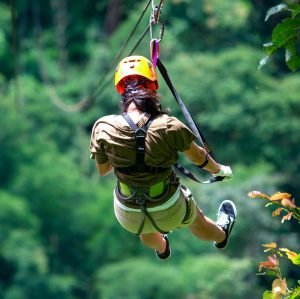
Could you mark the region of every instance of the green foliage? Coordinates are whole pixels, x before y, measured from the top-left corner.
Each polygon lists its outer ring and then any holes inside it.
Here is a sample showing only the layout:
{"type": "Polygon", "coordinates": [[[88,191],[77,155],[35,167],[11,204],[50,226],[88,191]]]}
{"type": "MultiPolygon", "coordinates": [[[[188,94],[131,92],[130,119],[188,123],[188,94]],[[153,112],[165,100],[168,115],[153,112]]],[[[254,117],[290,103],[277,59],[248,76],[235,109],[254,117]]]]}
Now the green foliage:
{"type": "Polygon", "coordinates": [[[134,299],[143,298],[147,299],[156,298],[160,299],[168,297],[177,298],[184,298],[186,287],[180,274],[176,268],[166,266],[159,270],[155,263],[146,260],[138,259],[133,260],[128,260],[107,266],[100,269],[97,275],[97,298],[117,299],[120,298],[130,298],[134,299]]]}
{"type": "Polygon", "coordinates": [[[169,296],[173,298],[210,298],[214,299],[221,298],[229,298],[236,299],[248,296],[255,298],[257,292],[252,290],[249,284],[245,279],[249,274],[251,270],[251,264],[249,260],[230,260],[225,257],[217,255],[211,256],[208,255],[199,257],[193,256],[178,264],[167,263],[158,267],[155,263],[141,259],[129,260],[110,265],[99,270],[97,277],[97,298],[143,298],[147,299],[156,298],[165,298],[169,296]],[[234,281],[236,288],[231,288],[234,281]],[[235,274],[240,273],[239,277],[235,274]]]}
{"type": "Polygon", "coordinates": [[[0,86],[5,83],[3,82],[2,81],[2,77],[7,77],[11,75],[12,65],[12,60],[6,58],[13,54],[12,53],[10,47],[11,46],[9,42],[10,29],[10,8],[8,4],[6,3],[0,3],[0,12],[1,10],[0,17],[0,63],[1,67],[0,78],[0,86]]]}
{"type": "Polygon", "coordinates": [[[191,285],[191,281],[195,281],[192,292],[196,298],[242,298],[257,298],[257,290],[252,290],[246,279],[251,271],[252,266],[250,260],[246,259],[242,259],[236,260],[232,258],[231,259],[218,255],[213,256],[203,256],[199,258],[190,258],[185,262],[184,266],[187,271],[185,277],[187,285],[191,285]],[[233,289],[232,287],[233,282],[235,287],[233,289]]]}
{"type": "MultiPolygon", "coordinates": [[[[263,73],[256,71],[256,62],[259,58],[259,53],[252,48],[244,47],[237,47],[218,54],[201,54],[193,55],[179,54],[169,66],[169,72],[182,97],[186,102],[197,122],[220,159],[224,161],[241,161],[250,165],[256,160],[266,159],[275,165],[278,172],[284,169],[288,163],[289,170],[285,181],[289,181],[291,176],[298,176],[298,171],[294,168],[298,163],[297,147],[298,141],[295,137],[300,126],[297,107],[298,99],[297,94],[299,77],[291,76],[281,79],[275,79],[263,73]],[[282,148],[282,141],[286,146],[282,148]],[[222,149],[226,143],[226,150],[222,149]],[[285,157],[278,160],[278,156],[285,157]]],[[[162,90],[163,99],[171,96],[162,90]]]]}
{"type": "MultiPolygon", "coordinates": [[[[235,179],[229,183],[199,186],[183,180],[191,189],[201,209],[214,220],[217,205],[225,198],[230,198],[237,203],[239,216],[228,250],[221,255],[216,254],[211,243],[198,241],[186,230],[174,231],[170,236],[173,255],[170,263],[162,264],[155,260],[154,252],[142,246],[137,237],[123,230],[114,218],[112,194],[115,183],[113,176],[99,178],[93,161],[89,160],[88,144],[92,125],[97,118],[108,113],[118,113],[119,96],[115,92],[112,78],[115,65],[113,59],[129,34],[145,4],[134,1],[124,1],[122,6],[112,6],[118,1],[43,1],[43,5],[27,1],[16,1],[17,65],[18,81],[13,80],[12,37],[10,8],[6,1],[0,0],[0,128],[0,299],[22,299],[135,298],[164,298],[168,296],[181,299],[194,298],[258,298],[262,282],[250,277],[252,262],[245,257],[258,255],[257,246],[264,240],[284,237],[291,248],[299,244],[299,234],[287,234],[293,227],[281,228],[265,217],[265,210],[244,200],[247,189],[264,187],[272,193],[281,184],[286,187],[300,189],[294,182],[299,180],[299,98],[299,77],[295,74],[277,76],[282,67],[270,64],[269,72],[257,72],[256,66],[261,54],[256,48],[258,42],[266,37],[265,27],[259,27],[259,8],[267,6],[261,1],[236,0],[229,2],[185,0],[164,2],[161,18],[167,25],[160,53],[176,86],[216,153],[219,162],[232,165],[235,179]],[[88,111],[71,112],[74,106],[89,95],[95,95],[95,102],[88,111]],[[119,25],[115,31],[108,31],[106,21],[112,16],[119,25]],[[104,77],[108,87],[102,91],[104,77]],[[63,6],[55,8],[55,3],[63,6]]],[[[182,117],[164,83],[160,79],[162,106],[170,106],[174,115],[182,117]]],[[[122,55],[127,55],[149,22],[148,10],[137,33],[122,55]]],[[[149,56],[149,35],[134,53],[149,56]]],[[[291,16],[294,20],[300,16],[295,6],[291,16]]],[[[277,33],[281,41],[286,26],[277,33]]]]}
{"type": "Polygon", "coordinates": [[[300,68],[300,58],[299,53],[297,48],[299,43],[300,24],[300,20],[299,16],[300,12],[300,5],[296,1],[291,3],[285,4],[280,4],[276,6],[269,9],[266,16],[266,21],[273,15],[283,11],[288,11],[290,16],[286,18],[276,26],[273,30],[272,35],[272,42],[264,44],[264,50],[267,55],[260,63],[260,67],[266,64],[271,56],[281,48],[285,48],[285,60],[287,65],[290,70],[295,71],[300,68]]]}

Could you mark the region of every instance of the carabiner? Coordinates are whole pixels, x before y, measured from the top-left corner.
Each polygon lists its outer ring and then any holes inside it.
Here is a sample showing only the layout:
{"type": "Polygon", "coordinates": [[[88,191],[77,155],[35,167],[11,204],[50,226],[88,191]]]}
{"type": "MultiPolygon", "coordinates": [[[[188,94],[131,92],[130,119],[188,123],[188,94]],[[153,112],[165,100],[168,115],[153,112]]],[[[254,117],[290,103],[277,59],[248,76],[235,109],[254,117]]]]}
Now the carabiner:
{"type": "Polygon", "coordinates": [[[159,35],[158,39],[157,39],[159,43],[162,39],[164,34],[164,23],[160,20],[159,19],[158,23],[153,23],[155,22],[150,21],[150,36],[152,41],[153,37],[153,33],[152,26],[159,23],[160,24],[160,28],[159,35]]]}
{"type": "Polygon", "coordinates": [[[152,20],[154,24],[158,23],[160,18],[161,10],[158,5],[156,5],[153,10],[152,13],[152,20]]]}

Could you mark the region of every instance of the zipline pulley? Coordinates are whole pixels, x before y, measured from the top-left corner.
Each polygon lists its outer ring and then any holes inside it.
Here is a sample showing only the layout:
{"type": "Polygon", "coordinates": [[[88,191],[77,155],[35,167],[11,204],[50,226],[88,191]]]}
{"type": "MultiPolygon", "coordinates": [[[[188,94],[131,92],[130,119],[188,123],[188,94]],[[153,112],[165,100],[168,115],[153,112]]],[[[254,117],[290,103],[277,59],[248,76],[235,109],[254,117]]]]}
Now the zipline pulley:
{"type": "Polygon", "coordinates": [[[154,4],[154,0],[152,0],[152,12],[150,21],[152,18],[153,23],[158,23],[160,17],[162,5],[163,4],[163,0],[160,0],[160,3],[157,5],[154,4]]]}
{"type": "Polygon", "coordinates": [[[151,15],[150,16],[150,23],[149,21],[150,29],[150,35],[151,41],[153,38],[153,25],[157,25],[158,24],[160,25],[160,29],[159,34],[158,41],[161,41],[163,37],[164,33],[164,24],[160,19],[162,3],[162,0],[159,5],[157,5],[153,6],[151,15]]]}

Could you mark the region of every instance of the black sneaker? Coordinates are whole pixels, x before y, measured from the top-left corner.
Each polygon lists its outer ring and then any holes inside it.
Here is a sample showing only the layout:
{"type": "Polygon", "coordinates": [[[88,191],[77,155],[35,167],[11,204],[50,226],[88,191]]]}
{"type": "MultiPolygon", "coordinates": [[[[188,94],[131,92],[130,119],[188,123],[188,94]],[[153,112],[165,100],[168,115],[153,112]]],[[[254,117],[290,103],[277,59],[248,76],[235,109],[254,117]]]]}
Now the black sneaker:
{"type": "Polygon", "coordinates": [[[163,237],[166,241],[166,248],[164,252],[162,253],[157,252],[159,251],[155,251],[156,254],[159,259],[166,260],[170,258],[171,256],[171,250],[169,244],[168,235],[166,234],[164,235],[163,236],[163,237]]]}
{"type": "Polygon", "coordinates": [[[218,215],[216,223],[219,226],[223,229],[226,235],[226,237],[224,241],[220,243],[214,242],[214,246],[219,249],[225,249],[228,243],[231,232],[236,219],[237,213],[235,205],[232,201],[228,200],[224,200],[221,204],[218,211],[218,215]]]}

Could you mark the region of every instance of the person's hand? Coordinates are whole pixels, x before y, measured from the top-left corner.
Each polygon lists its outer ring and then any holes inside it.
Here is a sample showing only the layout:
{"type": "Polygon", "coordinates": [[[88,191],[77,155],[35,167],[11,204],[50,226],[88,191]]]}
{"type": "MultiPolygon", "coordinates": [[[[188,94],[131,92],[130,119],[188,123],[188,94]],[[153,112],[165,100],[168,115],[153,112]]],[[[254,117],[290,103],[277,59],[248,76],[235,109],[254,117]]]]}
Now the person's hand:
{"type": "Polygon", "coordinates": [[[228,180],[232,178],[233,176],[232,170],[231,170],[230,166],[228,166],[220,165],[220,169],[218,173],[213,173],[212,175],[215,177],[224,177],[224,180],[228,180]]]}

